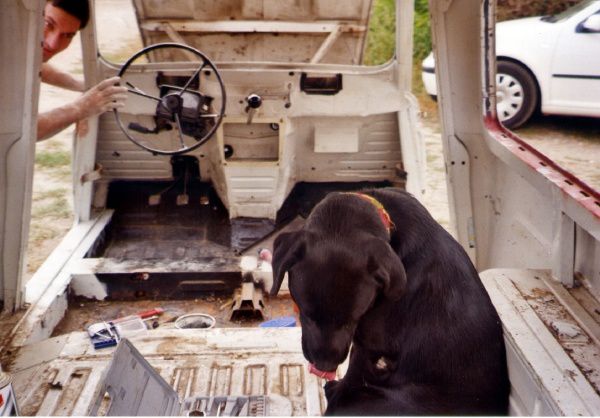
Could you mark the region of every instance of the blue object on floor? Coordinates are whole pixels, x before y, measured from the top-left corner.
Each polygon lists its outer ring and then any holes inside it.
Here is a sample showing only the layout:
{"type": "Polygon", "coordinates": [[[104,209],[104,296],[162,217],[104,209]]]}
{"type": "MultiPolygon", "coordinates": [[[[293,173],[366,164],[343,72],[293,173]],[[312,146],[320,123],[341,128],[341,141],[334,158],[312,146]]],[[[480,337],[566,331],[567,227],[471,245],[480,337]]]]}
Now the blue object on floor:
{"type": "Polygon", "coordinates": [[[281,317],[266,321],[260,324],[259,323],[259,327],[295,327],[296,325],[296,320],[294,316],[289,316],[285,317],[281,317]]]}
{"type": "Polygon", "coordinates": [[[93,341],[94,350],[95,349],[100,349],[115,346],[117,345],[117,340],[115,339],[108,339],[110,340],[100,341],[93,341]]]}

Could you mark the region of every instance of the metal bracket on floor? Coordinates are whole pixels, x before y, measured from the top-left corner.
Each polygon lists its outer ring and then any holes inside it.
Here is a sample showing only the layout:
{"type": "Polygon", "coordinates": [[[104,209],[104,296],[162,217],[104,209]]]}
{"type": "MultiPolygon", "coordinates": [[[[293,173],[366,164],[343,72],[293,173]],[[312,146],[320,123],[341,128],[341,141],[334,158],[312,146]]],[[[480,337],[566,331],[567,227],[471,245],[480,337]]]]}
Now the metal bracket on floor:
{"type": "Polygon", "coordinates": [[[233,304],[231,313],[230,320],[237,320],[243,318],[264,319],[263,311],[264,307],[263,296],[263,290],[256,285],[253,281],[247,281],[242,283],[241,289],[236,290],[233,300],[233,304]]]}

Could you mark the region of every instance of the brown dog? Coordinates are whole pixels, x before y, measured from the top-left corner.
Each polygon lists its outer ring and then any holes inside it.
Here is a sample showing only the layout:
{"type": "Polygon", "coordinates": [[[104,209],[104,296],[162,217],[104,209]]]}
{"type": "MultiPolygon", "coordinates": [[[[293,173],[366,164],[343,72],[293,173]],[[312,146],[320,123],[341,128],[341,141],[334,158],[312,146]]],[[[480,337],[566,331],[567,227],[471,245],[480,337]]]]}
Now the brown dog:
{"type": "Polygon", "coordinates": [[[303,353],[317,373],[330,374],[344,361],[352,344],[348,371],[342,380],[328,382],[325,387],[328,404],[326,414],[356,415],[477,414],[507,414],[509,386],[504,345],[500,321],[472,263],[460,245],[437,223],[414,197],[397,189],[371,190],[363,194],[343,193],[330,194],[315,207],[302,230],[279,235],[274,244],[273,263],[274,282],[271,295],[277,294],[284,276],[288,271],[290,292],[300,311],[303,353]]]}

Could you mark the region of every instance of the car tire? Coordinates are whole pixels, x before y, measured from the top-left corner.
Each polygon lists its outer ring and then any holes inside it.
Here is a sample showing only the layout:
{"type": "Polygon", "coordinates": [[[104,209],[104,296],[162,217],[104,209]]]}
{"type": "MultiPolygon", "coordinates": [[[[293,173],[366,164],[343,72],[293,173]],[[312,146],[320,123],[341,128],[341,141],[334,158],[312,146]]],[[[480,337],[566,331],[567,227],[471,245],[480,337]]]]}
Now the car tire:
{"type": "Polygon", "coordinates": [[[496,84],[497,90],[497,112],[498,118],[505,127],[512,129],[518,128],[526,122],[532,115],[538,106],[539,95],[536,81],[533,75],[524,67],[516,63],[509,61],[498,61],[497,68],[496,84]]]}

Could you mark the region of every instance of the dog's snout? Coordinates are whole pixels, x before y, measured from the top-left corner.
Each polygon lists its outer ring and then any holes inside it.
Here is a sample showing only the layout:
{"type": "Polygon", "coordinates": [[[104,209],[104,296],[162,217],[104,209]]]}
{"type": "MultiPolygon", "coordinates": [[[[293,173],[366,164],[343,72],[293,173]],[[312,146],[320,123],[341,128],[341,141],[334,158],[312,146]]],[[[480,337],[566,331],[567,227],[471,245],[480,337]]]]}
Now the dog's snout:
{"type": "Polygon", "coordinates": [[[330,332],[322,332],[319,330],[312,330],[315,332],[306,332],[303,330],[302,340],[303,350],[306,358],[315,365],[317,369],[326,372],[335,371],[338,365],[342,363],[346,358],[348,353],[351,340],[351,335],[345,330],[338,330],[330,332]]]}
{"type": "Polygon", "coordinates": [[[344,347],[344,348],[323,347],[313,352],[313,361],[315,365],[318,369],[326,372],[335,371],[339,365],[344,361],[347,355],[348,350],[344,347]]]}
{"type": "Polygon", "coordinates": [[[338,366],[340,363],[336,362],[326,361],[317,361],[313,363],[315,368],[322,372],[326,372],[327,373],[336,371],[338,366]]]}

